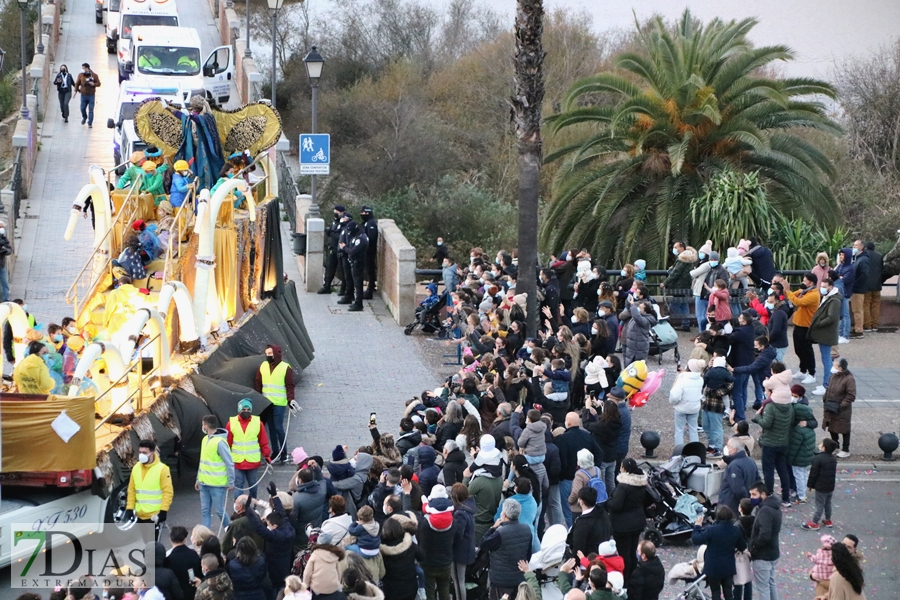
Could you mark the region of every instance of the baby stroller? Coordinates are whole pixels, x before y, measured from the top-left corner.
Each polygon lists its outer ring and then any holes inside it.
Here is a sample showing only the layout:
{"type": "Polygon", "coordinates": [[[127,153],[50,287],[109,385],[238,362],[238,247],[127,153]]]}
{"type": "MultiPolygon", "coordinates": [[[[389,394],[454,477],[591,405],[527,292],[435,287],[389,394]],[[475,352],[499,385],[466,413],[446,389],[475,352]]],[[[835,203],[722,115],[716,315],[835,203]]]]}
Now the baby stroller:
{"type": "Polygon", "coordinates": [[[702,442],[691,442],[682,446],[676,446],[673,450],[672,458],[661,467],[678,478],[682,486],[687,489],[705,506],[710,505],[716,502],[724,471],[706,463],[706,448],[702,442]]]}
{"type": "Polygon", "coordinates": [[[488,592],[489,552],[481,548],[479,548],[475,561],[466,567],[465,583],[467,600],[487,600],[489,596],[488,592]]]}
{"type": "Polygon", "coordinates": [[[708,598],[703,591],[703,587],[707,584],[705,582],[706,575],[701,575],[700,577],[688,585],[674,600],[708,600],[708,598]]]}
{"type": "Polygon", "coordinates": [[[440,319],[441,310],[445,308],[447,303],[448,295],[445,291],[440,297],[437,303],[427,309],[421,305],[416,308],[416,320],[407,325],[404,331],[405,335],[410,335],[419,328],[426,334],[440,333],[440,337],[444,337],[444,329],[440,319]]]}
{"type": "Polygon", "coordinates": [[[688,541],[693,531],[693,520],[676,510],[679,498],[689,494],[681,485],[676,476],[663,469],[658,469],[647,463],[641,465],[647,474],[648,482],[646,487],[651,504],[645,511],[652,522],[644,533],[644,539],[652,542],[659,548],[666,540],[678,543],[688,541]]]}
{"type": "Polygon", "coordinates": [[[658,317],[657,324],[650,329],[650,341],[649,356],[658,356],[658,364],[662,364],[663,353],[674,350],[674,358],[678,366],[680,366],[680,354],[678,346],[678,334],[669,321],[669,316],[664,317],[658,317]]]}

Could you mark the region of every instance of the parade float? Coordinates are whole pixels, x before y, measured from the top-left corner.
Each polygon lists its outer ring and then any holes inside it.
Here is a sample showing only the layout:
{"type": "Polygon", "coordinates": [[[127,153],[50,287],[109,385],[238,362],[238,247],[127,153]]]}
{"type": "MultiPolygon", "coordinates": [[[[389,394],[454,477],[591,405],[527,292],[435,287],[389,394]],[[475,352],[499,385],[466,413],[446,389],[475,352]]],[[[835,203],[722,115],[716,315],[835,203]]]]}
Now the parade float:
{"type": "MultiPolygon", "coordinates": [[[[174,476],[195,468],[199,461],[200,421],[205,414],[215,414],[223,424],[234,412],[239,398],[251,398],[254,413],[268,419],[270,403],[252,387],[266,344],[278,344],[297,375],[312,361],[313,351],[302,318],[293,283],[284,278],[274,146],[282,133],[278,114],[266,103],[255,103],[234,111],[213,110],[197,96],[184,111],[155,99],[145,101],[135,114],[135,128],[145,143],[162,151],[156,161],[170,169],[177,160],[188,160],[195,180],[179,208],[143,192],[140,172],[130,184],[116,188],[115,168],[89,167],[86,184],[76,193],[64,240],[69,240],[80,223],[87,201],[94,207],[94,250],[66,294],[83,346],[75,368],[64,387],[46,396],[24,395],[11,388],[0,393],[2,431],[0,523],[44,522],[56,515],[75,515],[75,522],[119,522],[124,511],[128,475],[137,455],[137,442],[145,437],[155,439],[174,476]],[[136,220],[163,242],[163,252],[146,265],[147,277],[139,280],[123,279],[116,260],[136,220]],[[228,162],[238,165],[232,178],[218,181],[228,162]],[[38,444],[45,452],[31,451],[38,444]]],[[[25,311],[17,303],[0,303],[0,322],[11,325],[17,364],[26,356],[29,325],[25,311]]],[[[0,551],[0,567],[16,559],[9,548],[0,551]]]]}

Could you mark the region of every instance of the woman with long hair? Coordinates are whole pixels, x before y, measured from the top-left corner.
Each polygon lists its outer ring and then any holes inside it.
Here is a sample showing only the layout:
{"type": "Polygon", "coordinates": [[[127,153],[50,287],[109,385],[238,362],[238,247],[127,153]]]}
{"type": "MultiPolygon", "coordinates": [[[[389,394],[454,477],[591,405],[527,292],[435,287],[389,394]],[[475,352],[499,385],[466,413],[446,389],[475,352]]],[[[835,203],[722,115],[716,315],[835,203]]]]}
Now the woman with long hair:
{"type": "Polygon", "coordinates": [[[482,424],[479,418],[469,413],[465,418],[460,432],[456,437],[457,446],[464,449],[464,453],[468,454],[468,451],[477,446],[482,434],[482,424]]]}
{"type": "Polygon", "coordinates": [[[843,543],[835,543],[832,547],[832,560],[835,570],[830,579],[828,592],[827,596],[817,596],[815,600],[867,600],[863,591],[865,584],[864,575],[857,559],[843,543]]]}
{"type": "Polygon", "coordinates": [[[631,264],[626,264],[621,269],[619,278],[614,285],[614,293],[617,312],[624,310],[627,297],[634,282],[635,267],[631,264]]]}
{"type": "Polygon", "coordinates": [[[453,440],[461,431],[466,413],[464,408],[457,402],[451,401],[447,405],[445,414],[440,420],[435,433],[436,439],[435,448],[443,448],[444,443],[448,440],[453,440]]]}
{"type": "Polygon", "coordinates": [[[610,301],[615,307],[617,303],[617,299],[614,294],[614,290],[613,286],[608,282],[604,281],[600,283],[598,291],[598,302],[610,301]]]}
{"type": "Polygon", "coordinates": [[[238,540],[234,550],[234,557],[227,562],[226,570],[232,582],[234,590],[234,599],[239,600],[266,600],[266,593],[263,587],[270,587],[265,558],[261,555],[255,542],[247,535],[238,540]]]}
{"type": "Polygon", "coordinates": [[[590,356],[600,356],[604,357],[615,352],[614,343],[607,322],[601,318],[593,320],[590,341],[590,356]]]}

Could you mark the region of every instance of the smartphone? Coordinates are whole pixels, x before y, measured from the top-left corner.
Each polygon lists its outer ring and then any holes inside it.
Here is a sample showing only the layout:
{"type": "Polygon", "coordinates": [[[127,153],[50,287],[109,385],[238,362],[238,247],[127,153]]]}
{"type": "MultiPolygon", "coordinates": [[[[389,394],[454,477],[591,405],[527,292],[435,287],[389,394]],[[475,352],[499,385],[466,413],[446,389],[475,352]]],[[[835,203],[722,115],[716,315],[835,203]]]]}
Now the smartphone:
{"type": "Polygon", "coordinates": [[[369,418],[369,422],[371,425],[375,425],[376,423],[376,412],[371,412],[369,418]]]}
{"type": "Polygon", "coordinates": [[[187,572],[189,581],[193,581],[195,579],[194,570],[191,568],[189,568],[187,572]]]}

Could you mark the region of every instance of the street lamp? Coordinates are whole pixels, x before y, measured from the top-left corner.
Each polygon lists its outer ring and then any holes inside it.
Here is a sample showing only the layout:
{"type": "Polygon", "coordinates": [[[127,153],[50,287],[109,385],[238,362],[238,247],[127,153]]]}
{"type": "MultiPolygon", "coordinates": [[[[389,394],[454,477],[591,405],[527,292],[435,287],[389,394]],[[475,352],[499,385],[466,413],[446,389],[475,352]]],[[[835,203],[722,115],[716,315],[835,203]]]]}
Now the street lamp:
{"type": "Polygon", "coordinates": [[[252,52],[250,48],[250,0],[246,0],[246,30],[247,32],[246,47],[244,55],[247,59],[252,57],[252,52]]]}
{"type": "Polygon", "coordinates": [[[276,83],[277,79],[276,66],[277,17],[278,12],[281,8],[283,4],[283,0],[267,0],[268,6],[272,15],[272,62],[271,85],[271,101],[272,107],[277,109],[276,104],[276,83]]]}
{"type": "Polygon", "coordinates": [[[22,94],[23,102],[20,114],[22,119],[29,119],[29,111],[27,105],[27,80],[26,65],[25,18],[25,13],[28,4],[28,0],[17,0],[21,14],[21,29],[20,33],[21,43],[21,56],[22,78],[22,94]]]}
{"type": "Polygon", "coordinates": [[[38,33],[38,41],[36,49],[36,54],[44,54],[45,48],[43,44],[43,34],[42,11],[42,1],[38,0],[38,26],[39,24],[38,33]]]}
{"type": "MultiPolygon", "coordinates": [[[[312,91],[312,106],[311,133],[317,133],[317,106],[318,84],[321,77],[325,61],[323,57],[317,52],[316,46],[312,46],[310,51],[303,59],[307,72],[309,78],[312,91]]],[[[316,198],[316,175],[310,175],[310,205],[309,214],[311,218],[318,218],[320,214],[316,198]]]]}

